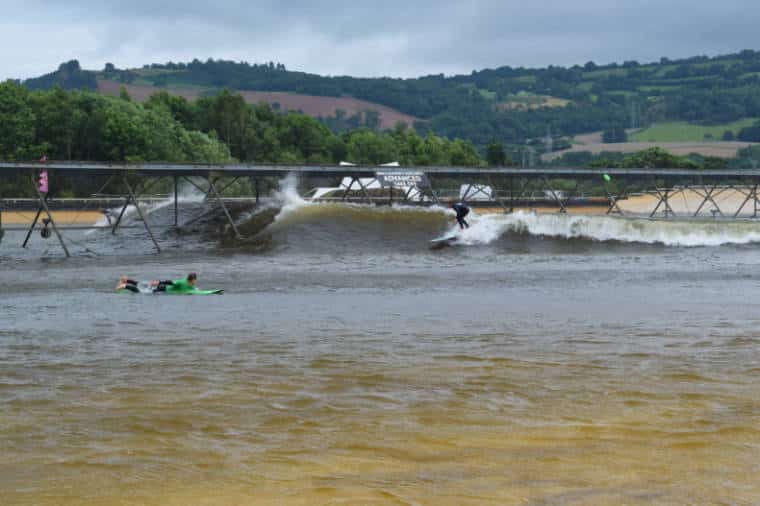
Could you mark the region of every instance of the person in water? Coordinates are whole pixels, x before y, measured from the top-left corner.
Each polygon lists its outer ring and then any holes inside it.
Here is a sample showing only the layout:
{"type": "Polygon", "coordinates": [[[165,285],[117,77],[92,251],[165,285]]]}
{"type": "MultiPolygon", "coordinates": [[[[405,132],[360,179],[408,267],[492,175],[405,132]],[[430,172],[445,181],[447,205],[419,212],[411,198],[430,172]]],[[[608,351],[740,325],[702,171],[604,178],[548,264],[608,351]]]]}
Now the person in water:
{"type": "MultiPolygon", "coordinates": [[[[150,287],[154,293],[167,291],[167,287],[172,287],[172,291],[185,292],[194,290],[197,282],[197,273],[191,273],[185,278],[174,280],[154,280],[149,282],[150,287]]],[[[139,282],[131,279],[126,276],[121,276],[119,282],[116,287],[117,290],[124,289],[137,293],[141,293],[138,286],[139,282]]]]}
{"type": "Polygon", "coordinates": [[[469,224],[467,222],[464,218],[469,214],[470,210],[466,205],[460,202],[451,201],[451,207],[456,213],[456,220],[461,228],[459,229],[469,228],[469,224]]]}
{"type": "Polygon", "coordinates": [[[115,290],[119,290],[123,289],[131,291],[137,293],[141,292],[138,287],[138,281],[133,280],[125,276],[121,276],[115,290]]]}
{"type": "Polygon", "coordinates": [[[167,287],[172,287],[171,291],[187,292],[195,289],[197,281],[197,274],[191,271],[186,278],[170,281],[159,281],[153,291],[167,291],[167,287]]]}

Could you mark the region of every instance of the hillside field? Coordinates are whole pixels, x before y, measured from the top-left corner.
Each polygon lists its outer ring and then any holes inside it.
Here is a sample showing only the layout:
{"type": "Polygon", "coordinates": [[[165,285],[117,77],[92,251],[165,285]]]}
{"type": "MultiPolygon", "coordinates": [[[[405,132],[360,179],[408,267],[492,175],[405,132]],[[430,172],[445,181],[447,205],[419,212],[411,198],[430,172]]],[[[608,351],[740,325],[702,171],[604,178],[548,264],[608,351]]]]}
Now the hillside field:
{"type": "Polygon", "coordinates": [[[711,139],[717,141],[722,140],[724,132],[728,130],[732,131],[736,135],[743,128],[752,126],[757,120],[757,118],[746,118],[730,123],[715,125],[702,125],[685,122],[673,122],[659,123],[652,126],[629,135],[629,140],[637,142],[701,142],[711,139]]]}
{"type": "Polygon", "coordinates": [[[694,154],[723,158],[735,158],[739,150],[753,145],[753,143],[738,141],[722,141],[724,131],[731,130],[736,135],[741,129],[753,125],[757,120],[753,118],[746,118],[735,122],[713,125],[701,125],[684,122],[671,122],[659,123],[645,129],[626,129],[629,142],[621,143],[606,143],[602,142],[603,132],[599,131],[573,136],[570,140],[572,146],[567,149],[541,155],[544,161],[550,162],[567,153],[578,152],[587,152],[598,154],[605,152],[632,153],[656,147],[660,147],[675,155],[683,156],[694,154]],[[713,140],[704,135],[711,134],[713,140]]]}
{"type": "Polygon", "coordinates": [[[630,125],[655,125],[628,138],[633,142],[675,142],[700,143],[723,140],[726,129],[735,134],[760,116],[760,51],[748,49],[731,54],[673,59],[665,57],[649,62],[626,61],[599,65],[591,61],[567,67],[530,68],[505,66],[477,70],[461,75],[430,74],[413,78],[330,76],[289,69],[281,62],[256,63],[214,59],[146,64],[139,68],[120,69],[107,62],[101,70],[83,70],[76,59],[63,63],[53,72],[22,82],[30,91],[56,88],[96,90],[116,94],[120,83],[129,85],[130,92],[137,100],[160,89],[190,97],[215,94],[225,89],[242,93],[249,102],[278,103],[281,110],[294,110],[324,118],[326,125],[339,132],[364,127],[385,129],[394,127],[399,122],[416,124],[424,136],[429,130],[440,136],[468,140],[481,150],[494,141],[517,147],[548,134],[567,139],[592,132],[613,130],[630,125]],[[363,111],[376,111],[381,117],[376,117],[363,111]]]}
{"type": "MultiPolygon", "coordinates": [[[[301,111],[306,114],[315,117],[328,117],[335,116],[337,110],[342,110],[349,116],[367,111],[377,111],[380,115],[380,127],[384,129],[391,129],[398,123],[404,123],[411,126],[417,119],[413,116],[402,113],[389,107],[351,97],[336,97],[318,96],[284,92],[238,91],[249,104],[265,102],[271,105],[278,103],[281,111],[301,111]]],[[[141,102],[146,100],[152,95],[162,91],[166,91],[173,95],[181,96],[190,101],[196,100],[205,94],[214,93],[215,89],[198,86],[186,85],[166,88],[140,84],[122,84],[112,80],[98,79],[97,88],[99,93],[114,96],[119,96],[121,86],[125,87],[131,98],[141,102]]]]}

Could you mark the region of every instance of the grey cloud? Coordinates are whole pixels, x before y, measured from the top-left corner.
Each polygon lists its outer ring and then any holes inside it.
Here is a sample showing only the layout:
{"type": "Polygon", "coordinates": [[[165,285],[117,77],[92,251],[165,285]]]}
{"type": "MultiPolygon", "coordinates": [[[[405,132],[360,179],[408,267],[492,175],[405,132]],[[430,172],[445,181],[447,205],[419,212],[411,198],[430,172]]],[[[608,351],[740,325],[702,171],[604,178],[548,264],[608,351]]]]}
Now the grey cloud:
{"type": "Polygon", "coordinates": [[[755,31],[760,22],[760,9],[754,0],[694,1],[677,0],[628,2],[609,0],[552,1],[476,0],[469,2],[442,0],[368,2],[332,0],[317,2],[295,0],[287,2],[230,0],[213,2],[194,0],[135,0],[128,2],[85,0],[31,0],[6,8],[0,23],[0,77],[26,77],[49,71],[65,59],[78,58],[87,68],[99,68],[108,60],[123,68],[152,62],[179,61],[209,57],[251,61],[279,61],[294,69],[331,74],[412,76],[431,73],[458,73],[486,67],[563,65],[630,60],[651,61],[665,55],[672,58],[703,54],[712,55],[757,47],[755,31]]]}

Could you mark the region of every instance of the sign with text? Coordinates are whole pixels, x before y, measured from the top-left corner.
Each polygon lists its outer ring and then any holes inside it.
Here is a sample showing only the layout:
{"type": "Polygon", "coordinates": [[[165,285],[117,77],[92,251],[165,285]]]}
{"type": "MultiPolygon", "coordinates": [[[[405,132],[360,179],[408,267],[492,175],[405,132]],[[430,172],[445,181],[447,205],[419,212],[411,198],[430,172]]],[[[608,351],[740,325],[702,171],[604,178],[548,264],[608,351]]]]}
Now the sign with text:
{"type": "Polygon", "coordinates": [[[427,177],[424,172],[418,171],[378,171],[376,174],[377,179],[383,187],[396,187],[400,188],[407,187],[416,187],[418,188],[429,187],[429,182],[427,177]]]}

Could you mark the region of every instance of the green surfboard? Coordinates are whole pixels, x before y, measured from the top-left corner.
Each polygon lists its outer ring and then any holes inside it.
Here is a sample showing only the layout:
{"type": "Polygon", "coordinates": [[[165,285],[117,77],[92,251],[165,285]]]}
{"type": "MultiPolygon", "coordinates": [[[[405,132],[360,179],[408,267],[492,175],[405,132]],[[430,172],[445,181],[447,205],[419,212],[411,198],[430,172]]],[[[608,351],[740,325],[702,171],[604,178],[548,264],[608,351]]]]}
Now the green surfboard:
{"type": "Polygon", "coordinates": [[[159,294],[176,295],[218,295],[224,293],[224,289],[215,289],[203,290],[199,289],[183,291],[142,292],[139,293],[124,289],[116,290],[120,293],[134,294],[161,295],[159,294]]]}

